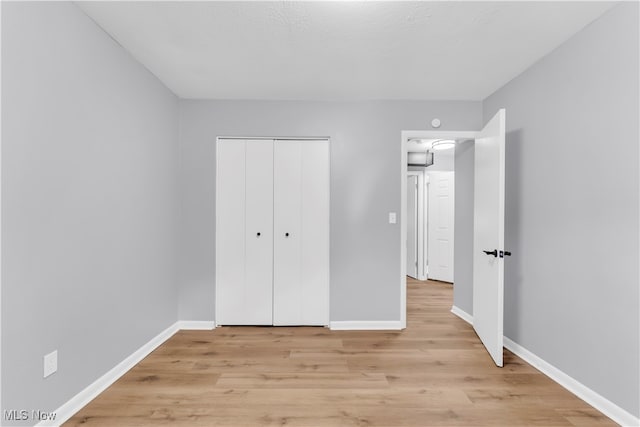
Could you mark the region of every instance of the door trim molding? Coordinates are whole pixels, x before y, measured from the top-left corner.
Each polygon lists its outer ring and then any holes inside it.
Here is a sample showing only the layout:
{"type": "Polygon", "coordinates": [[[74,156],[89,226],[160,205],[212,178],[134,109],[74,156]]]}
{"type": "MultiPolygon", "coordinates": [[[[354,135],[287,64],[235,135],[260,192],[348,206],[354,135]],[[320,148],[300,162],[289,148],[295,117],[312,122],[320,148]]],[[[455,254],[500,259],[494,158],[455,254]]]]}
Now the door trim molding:
{"type": "Polygon", "coordinates": [[[276,137],[254,136],[218,136],[216,139],[216,144],[218,139],[225,139],[248,140],[271,140],[276,141],[281,140],[304,141],[329,141],[331,137],[290,137],[286,136],[276,137]]]}
{"type": "MultiPolygon", "coordinates": [[[[640,425],[640,419],[617,405],[535,354],[519,344],[504,336],[504,347],[560,385],[567,390],[593,407],[617,423],[623,426],[629,426],[640,425]]],[[[451,310],[452,313],[473,326],[473,316],[458,307],[454,305],[451,310]]]]}

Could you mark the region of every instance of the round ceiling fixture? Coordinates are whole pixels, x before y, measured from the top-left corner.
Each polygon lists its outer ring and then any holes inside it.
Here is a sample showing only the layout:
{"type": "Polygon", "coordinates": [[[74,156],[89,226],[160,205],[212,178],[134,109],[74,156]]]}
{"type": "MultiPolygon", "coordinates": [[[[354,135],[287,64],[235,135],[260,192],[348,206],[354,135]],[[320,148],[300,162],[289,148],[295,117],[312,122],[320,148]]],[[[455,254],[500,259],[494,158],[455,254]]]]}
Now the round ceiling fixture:
{"type": "Polygon", "coordinates": [[[432,143],[432,150],[436,151],[440,151],[450,149],[454,147],[455,147],[455,141],[453,140],[448,140],[444,139],[442,140],[438,140],[432,143]]]}

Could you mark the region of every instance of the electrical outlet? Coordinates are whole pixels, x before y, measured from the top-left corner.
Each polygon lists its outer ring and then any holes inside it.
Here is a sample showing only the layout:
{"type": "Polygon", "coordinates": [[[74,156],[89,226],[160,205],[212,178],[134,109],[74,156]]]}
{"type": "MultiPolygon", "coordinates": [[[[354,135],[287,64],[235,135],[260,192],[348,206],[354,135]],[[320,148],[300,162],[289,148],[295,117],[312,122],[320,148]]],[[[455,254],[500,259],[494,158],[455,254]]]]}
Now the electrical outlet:
{"type": "Polygon", "coordinates": [[[397,222],[396,213],[394,212],[390,212],[389,215],[389,223],[391,224],[395,224],[397,222]]]}
{"type": "Polygon", "coordinates": [[[57,350],[56,350],[44,356],[44,378],[48,377],[49,376],[57,371],[57,350]]]}

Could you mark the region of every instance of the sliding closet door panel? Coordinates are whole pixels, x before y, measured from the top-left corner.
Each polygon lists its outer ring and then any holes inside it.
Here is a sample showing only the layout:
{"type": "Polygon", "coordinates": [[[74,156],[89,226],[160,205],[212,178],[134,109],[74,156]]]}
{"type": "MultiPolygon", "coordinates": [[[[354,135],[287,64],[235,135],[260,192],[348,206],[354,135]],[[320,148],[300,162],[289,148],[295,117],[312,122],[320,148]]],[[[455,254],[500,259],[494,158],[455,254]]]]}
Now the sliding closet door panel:
{"type": "Polygon", "coordinates": [[[245,228],[246,244],[246,263],[245,272],[246,276],[244,318],[242,324],[267,325],[272,325],[273,239],[273,141],[267,140],[246,140],[246,224],[245,228]]]}
{"type": "Polygon", "coordinates": [[[236,140],[219,140],[217,148],[216,215],[216,320],[218,324],[237,324],[243,320],[246,312],[245,307],[245,142],[236,140]]]}
{"type": "Polygon", "coordinates": [[[307,141],[299,144],[301,148],[301,192],[302,196],[301,207],[301,280],[300,284],[302,288],[301,296],[302,316],[301,324],[308,325],[328,325],[329,321],[329,186],[329,141],[307,141]]]}
{"type": "Polygon", "coordinates": [[[301,278],[301,173],[302,169],[301,158],[301,143],[293,141],[276,141],[274,147],[274,258],[273,291],[273,325],[302,325],[302,306],[300,302],[302,295],[301,278]]]}

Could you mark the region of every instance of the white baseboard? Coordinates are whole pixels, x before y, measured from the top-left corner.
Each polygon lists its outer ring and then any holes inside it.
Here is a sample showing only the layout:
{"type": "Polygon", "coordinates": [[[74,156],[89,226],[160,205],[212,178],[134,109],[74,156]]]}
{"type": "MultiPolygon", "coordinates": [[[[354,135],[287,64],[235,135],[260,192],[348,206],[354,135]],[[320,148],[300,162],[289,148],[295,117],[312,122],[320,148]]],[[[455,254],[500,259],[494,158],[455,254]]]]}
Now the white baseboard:
{"type": "Polygon", "coordinates": [[[183,330],[211,330],[216,328],[215,321],[186,321],[182,320],[177,322],[178,329],[183,330]]]}
{"type": "MultiPolygon", "coordinates": [[[[531,365],[563,387],[614,421],[622,426],[640,426],[640,418],[638,418],[596,392],[581,383],[520,345],[505,336],[504,339],[504,347],[531,365]]],[[[470,324],[473,324],[473,316],[453,305],[451,312],[470,324]]]]}
{"type": "Polygon", "coordinates": [[[465,311],[454,305],[451,309],[451,312],[462,319],[463,320],[472,325],[473,323],[473,317],[465,311]]]}
{"type": "Polygon", "coordinates": [[[39,422],[36,426],[59,426],[65,422],[106,389],[149,354],[173,335],[179,330],[177,321],[141,347],[109,371],[95,381],[54,411],[56,415],[56,420],[47,420],[39,422]]]}
{"type": "Polygon", "coordinates": [[[332,330],[401,330],[402,326],[400,321],[331,321],[329,327],[332,330]]]}
{"type": "Polygon", "coordinates": [[[128,357],[61,406],[55,412],[56,416],[56,420],[47,420],[39,422],[36,426],[40,427],[49,426],[58,426],[64,423],[79,411],[87,404],[105,390],[159,346],[180,330],[210,330],[215,328],[215,321],[177,321],[141,347],[128,357]]]}
{"type": "Polygon", "coordinates": [[[596,392],[581,383],[520,345],[514,342],[508,338],[504,336],[504,347],[546,375],[569,391],[595,408],[614,421],[622,426],[640,426],[640,419],[634,416],[596,392]]]}

